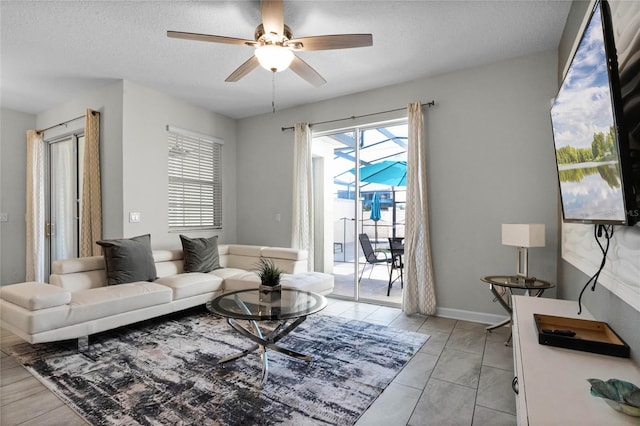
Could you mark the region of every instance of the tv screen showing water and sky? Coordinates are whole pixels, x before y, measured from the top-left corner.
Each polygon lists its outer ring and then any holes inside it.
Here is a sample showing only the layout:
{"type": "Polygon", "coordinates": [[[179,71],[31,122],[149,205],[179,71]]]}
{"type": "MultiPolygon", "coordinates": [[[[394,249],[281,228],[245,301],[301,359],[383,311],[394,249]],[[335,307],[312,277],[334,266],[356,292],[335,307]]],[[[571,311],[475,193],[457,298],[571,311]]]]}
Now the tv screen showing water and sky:
{"type": "Polygon", "coordinates": [[[564,221],[591,222],[625,222],[626,216],[616,134],[614,127],[614,120],[601,17],[600,5],[598,4],[587,27],[559,92],[551,109],[551,115],[564,217],[564,221]]]}

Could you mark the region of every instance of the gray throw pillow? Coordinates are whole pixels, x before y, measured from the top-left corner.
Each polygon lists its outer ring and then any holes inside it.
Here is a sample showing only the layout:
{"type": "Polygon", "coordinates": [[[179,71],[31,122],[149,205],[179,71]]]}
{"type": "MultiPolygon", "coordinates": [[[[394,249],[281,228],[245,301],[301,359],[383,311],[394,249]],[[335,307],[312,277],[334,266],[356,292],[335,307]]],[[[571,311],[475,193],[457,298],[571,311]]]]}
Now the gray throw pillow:
{"type": "Polygon", "coordinates": [[[152,253],[150,242],[150,234],[125,239],[117,239],[96,241],[103,249],[108,285],[113,285],[141,281],[153,281],[157,278],[155,264],[152,253]]]}
{"type": "Polygon", "coordinates": [[[206,273],[216,269],[220,269],[218,246],[217,241],[218,237],[214,236],[209,238],[190,238],[180,234],[183,249],[184,261],[184,272],[201,272],[206,273]]]}

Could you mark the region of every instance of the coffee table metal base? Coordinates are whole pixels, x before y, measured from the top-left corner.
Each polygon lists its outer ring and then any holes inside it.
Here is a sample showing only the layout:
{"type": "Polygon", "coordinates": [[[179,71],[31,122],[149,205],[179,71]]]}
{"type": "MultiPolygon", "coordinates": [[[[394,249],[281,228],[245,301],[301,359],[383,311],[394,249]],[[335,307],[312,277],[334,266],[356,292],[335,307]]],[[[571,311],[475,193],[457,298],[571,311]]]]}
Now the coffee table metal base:
{"type": "MultiPolygon", "coordinates": [[[[283,320],[275,329],[265,336],[255,320],[248,320],[253,329],[253,332],[242,325],[237,321],[232,318],[227,318],[228,324],[242,335],[256,343],[250,347],[242,351],[219,360],[217,364],[222,364],[243,357],[258,349],[262,362],[262,369],[261,384],[264,385],[268,377],[269,364],[268,359],[267,348],[291,357],[309,362],[311,362],[312,357],[275,344],[291,332],[306,320],[306,316],[302,316],[291,322],[288,320],[283,320]]],[[[236,303],[242,308],[249,312],[249,311],[241,300],[236,297],[236,303]]]]}

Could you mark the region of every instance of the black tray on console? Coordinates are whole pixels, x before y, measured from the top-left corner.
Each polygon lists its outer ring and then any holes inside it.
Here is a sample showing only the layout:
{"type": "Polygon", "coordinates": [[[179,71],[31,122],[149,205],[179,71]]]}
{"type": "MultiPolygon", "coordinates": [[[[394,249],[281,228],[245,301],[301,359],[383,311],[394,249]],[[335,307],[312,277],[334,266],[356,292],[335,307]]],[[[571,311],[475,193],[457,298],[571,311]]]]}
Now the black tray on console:
{"type": "Polygon", "coordinates": [[[630,358],[630,347],[607,323],[603,322],[554,316],[539,314],[534,314],[534,319],[537,327],[539,344],[571,349],[626,358],[630,358]],[[574,336],[563,335],[542,331],[544,330],[559,330],[561,333],[565,331],[575,333],[574,336]]]}

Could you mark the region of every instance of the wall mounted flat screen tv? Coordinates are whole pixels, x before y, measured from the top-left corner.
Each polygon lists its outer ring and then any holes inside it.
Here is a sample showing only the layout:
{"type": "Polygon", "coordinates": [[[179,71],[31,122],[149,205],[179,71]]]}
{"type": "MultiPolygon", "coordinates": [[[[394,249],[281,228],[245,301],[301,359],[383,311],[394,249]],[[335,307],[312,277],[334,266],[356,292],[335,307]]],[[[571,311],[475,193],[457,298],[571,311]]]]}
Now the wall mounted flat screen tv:
{"type": "Polygon", "coordinates": [[[551,115],[563,216],[565,222],[633,225],[638,218],[630,152],[627,133],[623,120],[617,61],[610,14],[607,2],[597,2],[592,13],[551,110],[551,115]]]}

